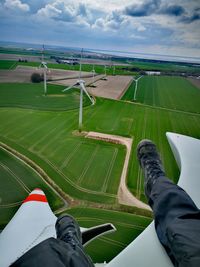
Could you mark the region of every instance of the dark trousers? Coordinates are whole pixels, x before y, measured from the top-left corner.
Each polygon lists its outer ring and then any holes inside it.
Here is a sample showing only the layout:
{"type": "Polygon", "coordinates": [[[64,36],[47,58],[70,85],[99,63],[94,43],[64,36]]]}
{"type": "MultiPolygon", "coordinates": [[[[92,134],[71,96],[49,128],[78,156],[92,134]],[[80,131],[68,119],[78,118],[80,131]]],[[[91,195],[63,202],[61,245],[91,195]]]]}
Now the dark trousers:
{"type": "Polygon", "coordinates": [[[153,182],[155,183],[151,185],[151,190],[146,193],[149,200],[149,203],[153,210],[155,219],[155,226],[158,237],[175,266],[184,267],[200,267],[200,211],[186,192],[181,188],[165,177],[160,177],[153,182]]]}

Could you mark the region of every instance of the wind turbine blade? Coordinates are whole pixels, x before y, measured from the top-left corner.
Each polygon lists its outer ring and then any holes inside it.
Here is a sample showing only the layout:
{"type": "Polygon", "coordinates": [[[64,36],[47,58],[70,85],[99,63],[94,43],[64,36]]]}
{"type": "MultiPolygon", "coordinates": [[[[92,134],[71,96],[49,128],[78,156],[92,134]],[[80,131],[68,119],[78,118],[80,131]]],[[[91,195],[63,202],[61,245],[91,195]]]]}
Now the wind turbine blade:
{"type": "Polygon", "coordinates": [[[83,90],[90,100],[92,104],[94,104],[94,100],[91,98],[86,89],[83,83],[80,83],[80,85],[83,90]]]}
{"type": "Polygon", "coordinates": [[[73,85],[66,88],[61,92],[63,92],[67,91],[73,88],[75,88],[73,87],[79,84],[77,83],[73,84],[73,85]]]}

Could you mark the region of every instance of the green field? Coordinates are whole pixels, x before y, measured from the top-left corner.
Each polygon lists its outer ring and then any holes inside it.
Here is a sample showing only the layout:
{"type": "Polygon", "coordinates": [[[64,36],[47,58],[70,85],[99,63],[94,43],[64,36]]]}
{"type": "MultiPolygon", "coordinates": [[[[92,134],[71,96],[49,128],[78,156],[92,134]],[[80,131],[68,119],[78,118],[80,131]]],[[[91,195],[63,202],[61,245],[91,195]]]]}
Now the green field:
{"type": "Polygon", "coordinates": [[[8,60],[0,60],[0,70],[3,69],[13,69],[17,66],[17,62],[16,61],[8,60]]]}
{"type": "Polygon", "coordinates": [[[94,226],[98,224],[113,223],[117,230],[116,232],[101,237],[96,240],[92,241],[86,248],[86,250],[92,258],[94,262],[102,262],[102,259],[108,262],[129,244],[136,237],[144,230],[151,221],[151,219],[149,218],[118,212],[98,209],[94,209],[81,207],[77,207],[66,211],[75,217],[78,221],[81,226],[86,228],[94,226]]]}
{"type": "MultiPolygon", "coordinates": [[[[52,97],[43,97],[42,85],[37,85],[39,89],[35,89],[31,83],[22,86],[15,84],[0,84],[0,140],[37,163],[62,190],[74,198],[80,200],[86,205],[109,207],[114,208],[117,201],[117,191],[125,155],[125,147],[123,146],[85,138],[74,133],[78,126],[78,111],[76,101],[72,101],[76,97],[71,90],[63,97],[56,97],[56,108],[51,102],[51,98],[63,87],[52,88],[52,97]],[[63,107],[65,100],[70,106],[69,111],[63,107]],[[39,104],[34,98],[38,93],[39,104]],[[13,95],[12,92],[13,88],[18,88],[13,95]]],[[[166,138],[166,132],[170,131],[195,137],[200,139],[200,117],[197,103],[200,98],[195,87],[190,87],[190,83],[183,79],[170,77],[171,82],[165,77],[145,77],[143,87],[138,89],[138,98],[141,92],[141,103],[135,103],[97,98],[94,106],[89,105],[84,108],[83,121],[83,130],[100,132],[125,136],[134,138],[128,173],[127,182],[130,189],[139,199],[145,201],[143,185],[143,177],[136,158],[136,147],[138,142],[145,137],[151,139],[157,144],[164,162],[167,175],[176,182],[178,180],[179,172],[166,138]],[[149,95],[146,89],[148,84],[152,84],[151,88],[157,85],[156,90],[149,90],[149,95]],[[171,94],[167,94],[168,90],[164,83],[169,85],[171,94]],[[152,95],[152,91],[156,94],[156,101],[152,95]],[[155,82],[154,78],[161,78],[155,82]],[[170,88],[175,84],[174,90],[170,88]],[[150,82],[147,78],[153,79],[150,82]]],[[[106,221],[113,222],[120,226],[116,237],[103,237],[98,241],[94,241],[89,249],[91,255],[98,261],[102,261],[106,258],[96,250],[96,246],[103,247],[105,243],[110,243],[111,247],[107,251],[103,248],[107,260],[117,253],[145,227],[141,221],[137,221],[137,216],[132,220],[129,214],[122,213],[117,219],[110,210],[103,215],[104,211],[100,211],[80,208],[69,211],[79,219],[83,226],[98,224],[97,218],[101,218],[102,222],[106,221]],[[134,225],[133,237],[129,235],[130,225],[134,225]],[[124,223],[126,217],[127,228],[124,223]],[[112,247],[114,242],[117,247],[112,247]]],[[[10,216],[11,211],[7,210],[8,215],[4,216],[10,216]]],[[[52,195],[48,200],[53,201],[52,195]]]]}
{"type": "MultiPolygon", "coordinates": [[[[193,85],[185,78],[180,77],[158,76],[143,76],[138,82],[138,87],[136,95],[136,101],[141,103],[155,107],[159,107],[177,110],[180,110],[188,112],[200,113],[200,107],[199,103],[200,95],[200,90],[193,85]]],[[[135,82],[133,82],[127,91],[122,98],[122,100],[128,100],[133,101],[134,91],[135,93],[135,82]]]]}
{"type": "MultiPolygon", "coordinates": [[[[47,89],[47,96],[44,95],[43,83],[39,84],[26,84],[18,83],[14,84],[8,83],[0,83],[0,107],[14,107],[34,109],[41,110],[49,110],[53,111],[62,110],[67,110],[78,109],[79,105],[79,90],[74,90],[68,91],[63,93],[62,90],[67,87],[61,86],[48,84],[47,89]]],[[[90,105],[90,102],[84,94],[83,103],[84,106],[90,105]]]]}
{"type": "MultiPolygon", "coordinates": [[[[110,66],[110,62],[108,61],[106,70],[106,74],[109,75],[134,75],[135,73],[134,71],[126,70],[121,66],[115,66],[115,70],[114,68],[111,64],[110,66]]],[[[77,65],[60,64],[56,63],[48,63],[48,68],[53,69],[59,69],[72,70],[79,71],[80,67],[79,64],[77,65]]],[[[105,74],[105,69],[104,65],[97,65],[95,64],[94,68],[96,73],[99,74],[105,74]]],[[[27,66],[38,67],[40,64],[40,62],[26,62],[28,63],[19,62],[18,65],[27,66]]],[[[93,66],[92,64],[82,64],[82,71],[89,72],[91,72],[92,74],[93,66]]]]}
{"type": "Polygon", "coordinates": [[[17,157],[0,147],[0,185],[1,183],[0,192],[0,226],[6,224],[8,220],[12,217],[13,213],[18,209],[22,202],[33,189],[38,187],[45,191],[48,199],[53,210],[57,209],[63,205],[63,201],[56,195],[35,171],[26,164],[17,158],[17,157]]]}
{"type": "Polygon", "coordinates": [[[141,69],[149,71],[147,70],[157,71],[155,70],[166,71],[174,71],[189,72],[187,71],[195,72],[199,72],[200,70],[200,66],[196,67],[191,64],[190,65],[182,63],[183,64],[172,62],[145,62],[134,60],[133,64],[132,62],[133,67],[141,68],[141,69]]]}
{"type": "MultiPolygon", "coordinates": [[[[12,147],[31,158],[43,168],[56,182],[63,190],[72,196],[79,198],[97,202],[112,203],[116,203],[116,194],[125,154],[125,149],[123,146],[105,143],[100,141],[90,140],[80,136],[74,136],[73,131],[77,129],[78,114],[77,110],[64,112],[60,111],[55,112],[47,111],[27,110],[2,108],[0,114],[1,126],[0,124],[1,139],[12,147]]],[[[84,122],[83,129],[87,131],[95,131],[133,137],[134,139],[132,156],[129,167],[128,182],[130,188],[138,197],[143,199],[142,175],[135,157],[135,148],[138,141],[143,138],[151,138],[157,143],[162,152],[168,175],[177,181],[178,171],[165,136],[165,131],[171,131],[199,137],[199,122],[200,116],[173,111],[164,110],[127,103],[110,100],[97,99],[96,105],[87,107],[84,111],[84,122]]]]}

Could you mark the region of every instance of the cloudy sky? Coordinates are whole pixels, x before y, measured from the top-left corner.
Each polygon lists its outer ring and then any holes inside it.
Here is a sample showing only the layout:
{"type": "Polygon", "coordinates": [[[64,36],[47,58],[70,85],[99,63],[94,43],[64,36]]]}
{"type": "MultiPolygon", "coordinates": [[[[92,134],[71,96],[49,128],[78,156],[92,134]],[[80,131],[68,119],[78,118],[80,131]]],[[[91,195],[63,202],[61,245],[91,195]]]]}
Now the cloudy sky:
{"type": "Polygon", "coordinates": [[[60,45],[68,47],[77,47],[116,50],[132,52],[150,53],[185,56],[200,57],[200,0],[98,0],[36,0],[0,0],[0,17],[1,41],[16,41],[21,42],[60,45]]]}

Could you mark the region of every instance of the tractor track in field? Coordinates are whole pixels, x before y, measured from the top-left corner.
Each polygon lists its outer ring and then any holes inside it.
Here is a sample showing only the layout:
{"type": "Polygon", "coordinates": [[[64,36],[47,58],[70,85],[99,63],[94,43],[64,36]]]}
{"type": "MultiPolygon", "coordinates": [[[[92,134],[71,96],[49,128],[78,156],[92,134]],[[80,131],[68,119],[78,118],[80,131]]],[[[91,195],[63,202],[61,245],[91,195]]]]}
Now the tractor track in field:
{"type": "Polygon", "coordinates": [[[28,193],[32,192],[31,191],[30,188],[28,188],[20,178],[14,173],[12,171],[10,168],[2,163],[0,163],[0,166],[12,176],[24,190],[28,193]]]}
{"type": "Polygon", "coordinates": [[[187,115],[196,116],[200,116],[200,113],[198,113],[187,111],[175,109],[167,108],[158,106],[154,106],[142,103],[129,101],[127,100],[116,100],[116,101],[129,103],[129,104],[141,106],[154,109],[158,109],[167,111],[172,112],[179,113],[187,115]]]}
{"type": "Polygon", "coordinates": [[[109,179],[110,179],[110,175],[114,165],[118,152],[118,150],[119,149],[115,148],[110,164],[105,178],[103,185],[101,189],[102,192],[106,192],[109,179]]]}
{"type": "Polygon", "coordinates": [[[96,154],[99,149],[99,145],[97,145],[93,152],[93,153],[87,163],[85,167],[77,180],[77,183],[80,185],[85,175],[90,167],[93,160],[96,155],[96,154]]]}
{"type": "Polygon", "coordinates": [[[4,204],[0,205],[0,208],[11,208],[19,206],[22,204],[22,201],[18,201],[20,202],[15,202],[8,204],[4,204]]]}
{"type": "Polygon", "coordinates": [[[54,169],[54,170],[60,174],[63,179],[73,187],[78,190],[82,192],[83,192],[95,195],[101,195],[110,197],[115,198],[117,197],[114,194],[104,193],[97,191],[93,191],[82,187],[78,185],[67,176],[57,167],[50,161],[46,158],[42,156],[41,157],[42,159],[54,169]]]}
{"type": "Polygon", "coordinates": [[[90,132],[84,137],[88,138],[100,140],[112,143],[121,144],[126,146],[127,151],[125,159],[124,165],[121,176],[120,183],[118,190],[118,202],[121,204],[132,206],[136,206],[136,207],[144,209],[151,210],[149,206],[136,198],[129,190],[126,184],[126,180],[128,168],[129,161],[131,153],[132,144],[132,140],[133,139],[120,136],[113,135],[100,133],[98,132],[90,132]]]}
{"type": "Polygon", "coordinates": [[[67,195],[61,190],[58,191],[56,186],[53,180],[41,169],[39,165],[38,165],[30,159],[24,155],[15,150],[7,145],[1,142],[0,143],[0,148],[3,149],[10,154],[22,162],[30,168],[34,170],[41,178],[43,182],[47,184],[58,197],[62,200],[64,204],[62,208],[62,209],[66,209],[67,208],[69,204],[66,199],[70,199],[69,198],[64,196],[67,195]]]}

